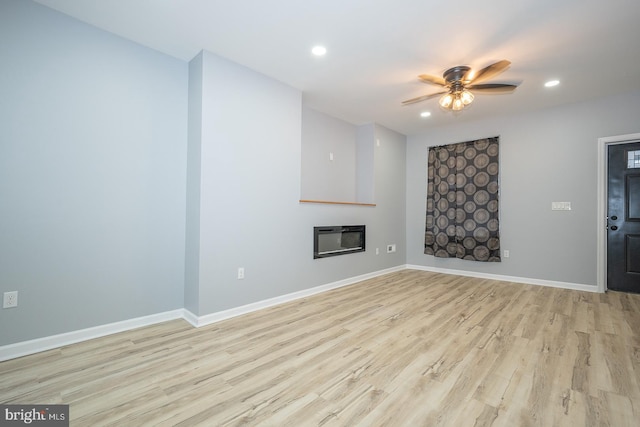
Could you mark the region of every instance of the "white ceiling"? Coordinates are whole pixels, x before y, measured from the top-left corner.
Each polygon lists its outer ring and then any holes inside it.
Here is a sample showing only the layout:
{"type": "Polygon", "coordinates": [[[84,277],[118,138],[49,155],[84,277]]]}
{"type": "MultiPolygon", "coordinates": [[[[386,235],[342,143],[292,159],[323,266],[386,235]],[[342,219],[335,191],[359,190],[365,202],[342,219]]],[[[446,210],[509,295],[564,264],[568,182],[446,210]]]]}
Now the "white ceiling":
{"type": "Polygon", "coordinates": [[[450,1],[425,0],[36,0],[40,3],[108,31],[186,61],[190,60],[203,48],[301,90],[305,105],[355,124],[375,122],[407,135],[415,134],[433,127],[590,99],[640,88],[640,2],[636,0],[465,0],[450,1]],[[409,106],[402,106],[400,101],[441,90],[417,79],[418,74],[441,75],[445,69],[458,65],[468,65],[477,70],[503,58],[513,62],[508,70],[486,82],[522,83],[514,93],[497,95],[478,94],[471,107],[457,114],[440,110],[436,98],[409,106]],[[317,44],[325,45],[329,53],[320,59],[311,55],[310,49],[317,44]],[[552,89],[543,88],[543,83],[549,79],[560,79],[562,84],[552,89]],[[425,119],[418,116],[423,110],[433,114],[425,119]]]}

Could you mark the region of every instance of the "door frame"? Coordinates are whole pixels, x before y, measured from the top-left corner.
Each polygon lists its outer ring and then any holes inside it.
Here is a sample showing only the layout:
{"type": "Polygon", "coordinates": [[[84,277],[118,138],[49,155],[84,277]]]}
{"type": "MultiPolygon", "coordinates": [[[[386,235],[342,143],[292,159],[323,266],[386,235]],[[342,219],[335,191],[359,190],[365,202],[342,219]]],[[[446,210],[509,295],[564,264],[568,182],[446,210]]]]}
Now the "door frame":
{"type": "Polygon", "coordinates": [[[597,290],[602,293],[607,290],[606,284],[607,280],[607,190],[608,168],[608,163],[607,148],[611,145],[623,144],[640,141],[640,133],[614,136],[598,138],[598,167],[597,198],[597,290]]]}

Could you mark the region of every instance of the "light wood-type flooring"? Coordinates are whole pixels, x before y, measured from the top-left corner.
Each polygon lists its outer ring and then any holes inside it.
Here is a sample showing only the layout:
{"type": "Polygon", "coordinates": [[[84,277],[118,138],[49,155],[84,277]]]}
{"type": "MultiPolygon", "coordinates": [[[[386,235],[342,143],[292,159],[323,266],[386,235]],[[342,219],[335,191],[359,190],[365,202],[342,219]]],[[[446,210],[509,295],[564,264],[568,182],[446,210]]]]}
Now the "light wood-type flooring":
{"type": "Polygon", "coordinates": [[[200,328],[178,320],[126,332],[0,363],[0,403],[70,403],[71,426],[197,426],[257,425],[274,426],[640,426],[640,295],[610,292],[599,294],[409,270],[405,270],[200,328]]]}

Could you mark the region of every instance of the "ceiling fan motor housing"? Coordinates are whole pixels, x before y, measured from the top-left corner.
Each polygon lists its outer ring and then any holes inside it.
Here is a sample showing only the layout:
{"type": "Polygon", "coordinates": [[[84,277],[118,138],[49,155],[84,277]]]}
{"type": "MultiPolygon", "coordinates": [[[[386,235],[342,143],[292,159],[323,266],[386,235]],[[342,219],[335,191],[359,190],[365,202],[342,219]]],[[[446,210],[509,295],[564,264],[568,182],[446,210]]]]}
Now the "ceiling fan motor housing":
{"type": "Polygon", "coordinates": [[[470,67],[466,66],[457,66],[446,70],[443,74],[443,76],[447,84],[447,85],[451,85],[457,82],[461,83],[466,74],[470,71],[470,67]]]}

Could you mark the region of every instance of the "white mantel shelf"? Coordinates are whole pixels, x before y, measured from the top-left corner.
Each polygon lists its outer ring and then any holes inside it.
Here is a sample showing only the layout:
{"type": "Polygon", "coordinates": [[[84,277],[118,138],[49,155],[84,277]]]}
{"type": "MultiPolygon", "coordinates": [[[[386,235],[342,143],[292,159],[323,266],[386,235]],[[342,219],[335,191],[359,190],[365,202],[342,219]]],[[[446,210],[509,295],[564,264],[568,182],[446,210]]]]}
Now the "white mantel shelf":
{"type": "Polygon", "coordinates": [[[374,207],[377,205],[375,204],[370,203],[350,202],[332,201],[312,200],[308,200],[302,199],[298,201],[301,203],[305,203],[326,204],[351,205],[360,206],[365,206],[374,207]]]}

